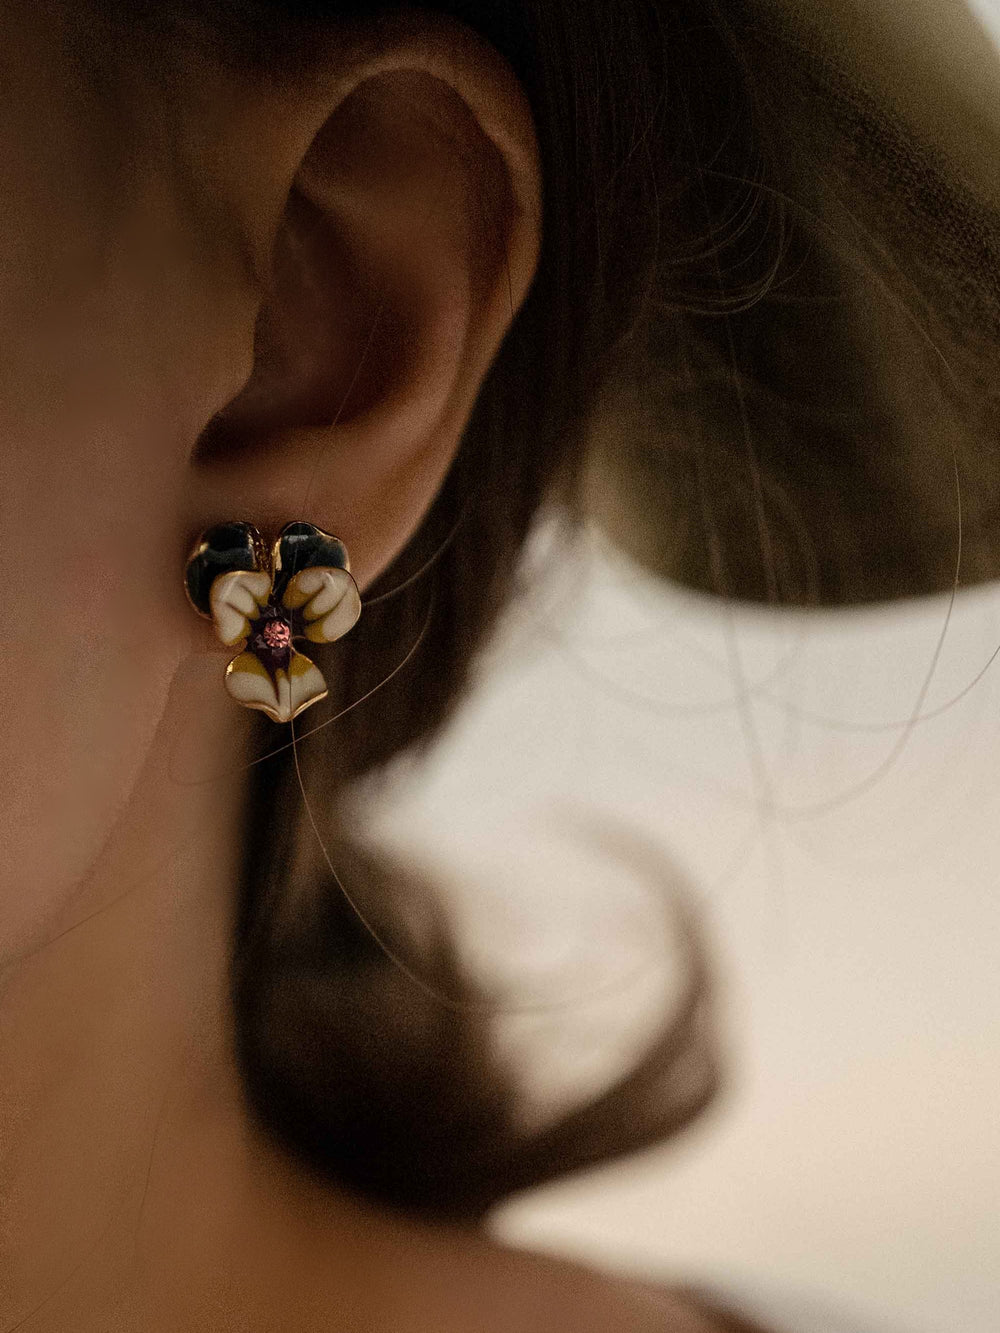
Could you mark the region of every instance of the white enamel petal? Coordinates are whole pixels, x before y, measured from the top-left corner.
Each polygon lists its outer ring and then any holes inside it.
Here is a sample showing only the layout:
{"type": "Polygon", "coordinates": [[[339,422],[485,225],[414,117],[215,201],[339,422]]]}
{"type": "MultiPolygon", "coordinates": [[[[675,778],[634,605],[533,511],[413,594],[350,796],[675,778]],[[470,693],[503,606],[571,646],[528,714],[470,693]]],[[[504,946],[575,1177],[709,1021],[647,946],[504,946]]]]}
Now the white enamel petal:
{"type": "Polygon", "coordinates": [[[346,570],[332,567],[318,566],[300,571],[289,580],[283,598],[286,607],[296,609],[308,602],[312,603],[310,615],[313,619],[330,610],[338,600],[350,576],[346,570]]]}
{"type": "Polygon", "coordinates": [[[295,717],[306,708],[324,698],[328,692],[326,681],[318,667],[307,657],[296,652],[292,657],[289,668],[288,681],[290,692],[290,716],[295,717]]]}
{"type": "Polygon", "coordinates": [[[331,567],[314,567],[299,572],[289,582],[283,598],[285,605],[291,609],[302,607],[306,628],[306,637],[314,643],[331,643],[343,636],[355,625],[361,613],[360,593],[351,574],[346,569],[331,567]]]}
{"type": "Polygon", "coordinates": [[[285,723],[328,694],[326,682],[321,672],[309,658],[294,651],[287,671],[278,668],[273,679],[254,653],[244,652],[229,665],[225,680],[227,690],[235,700],[245,706],[263,711],[275,722],[285,723]]]}
{"type": "Polygon", "coordinates": [[[247,636],[249,629],[249,619],[256,617],[261,607],[266,605],[271,589],[271,576],[265,571],[233,571],[214,578],[210,592],[210,605],[213,619],[218,636],[224,644],[231,647],[247,636]]]}
{"type": "Polygon", "coordinates": [[[332,643],[347,633],[356,623],[361,613],[361,600],[356,585],[352,584],[336,607],[321,620],[307,626],[306,637],[313,642],[322,643],[332,643]]]}
{"type": "Polygon", "coordinates": [[[264,711],[275,721],[288,720],[282,718],[282,704],[274,682],[259,660],[252,653],[246,652],[239,656],[229,665],[225,678],[226,689],[233,698],[242,705],[264,711]]]}

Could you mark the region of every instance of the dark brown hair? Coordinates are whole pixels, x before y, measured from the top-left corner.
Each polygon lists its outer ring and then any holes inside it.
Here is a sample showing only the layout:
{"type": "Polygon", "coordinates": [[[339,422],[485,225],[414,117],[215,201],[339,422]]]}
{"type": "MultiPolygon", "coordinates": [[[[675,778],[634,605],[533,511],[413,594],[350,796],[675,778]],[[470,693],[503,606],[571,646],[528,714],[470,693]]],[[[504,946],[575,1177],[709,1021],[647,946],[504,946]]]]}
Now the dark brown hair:
{"type": "MultiPolygon", "coordinates": [[[[713,1095],[718,1074],[706,1025],[707,971],[692,932],[687,990],[643,1063],[603,1096],[534,1134],[520,1128],[518,1086],[495,1055],[488,998],[463,971],[430,885],[328,827],[323,835],[338,876],[391,947],[451,1005],[416,986],[375,943],[334,882],[306,820],[292,755],[287,751],[255,768],[248,807],[246,869],[233,973],[239,1055],[248,1101],[258,1122],[314,1171],[381,1201],[451,1220],[474,1220],[511,1194],[573,1170],[660,1141],[696,1115],[713,1095]]],[[[591,3],[437,6],[474,26],[511,62],[535,108],[546,184],[544,249],[536,282],[484,385],[457,459],[428,519],[399,561],[369,593],[363,619],[338,656],[339,707],[347,706],[394,670],[406,646],[426,631],[414,659],[373,698],[300,748],[304,780],[315,801],[436,735],[466,688],[473,659],[510,594],[522,543],[544,498],[574,495],[594,400],[632,338],[654,278],[663,211],[652,153],[682,152],[663,143],[670,115],[664,92],[674,38],[656,7],[591,3]],[[401,595],[377,601],[434,557],[434,564],[401,595]]],[[[701,41],[725,61],[724,42],[706,30],[701,41]]],[[[376,7],[352,5],[327,9],[351,17],[376,7]]]]}
{"type": "MultiPolygon", "coordinates": [[[[962,284],[958,274],[985,273],[996,258],[996,226],[933,153],[865,94],[820,39],[741,0],[516,0],[500,3],[437,0],[433,7],[472,26],[510,61],[534,110],[544,172],[545,236],[538,277],[483,387],[454,465],[421,530],[375,588],[356,631],[334,650],[332,715],[389,678],[376,694],[299,748],[303,780],[318,809],[333,810],[352,782],[428,745],[468,688],[472,663],[513,591],[519,552],[541,503],[554,497],[575,513],[588,505],[632,552],[662,574],[714,595],[799,605],[858,602],[949,588],[954,577],[953,445],[975,464],[991,399],[980,373],[997,331],[997,283],[962,284]],[[949,347],[947,376],[928,345],[949,347]],[[394,675],[407,644],[420,646],[394,675]]],[[[689,1122],[714,1096],[720,1072],[706,1024],[711,990],[702,950],[686,916],[677,919],[691,945],[687,988],[642,1062],[605,1095],[536,1133],[518,1128],[518,1087],[494,1053],[488,998],[466,973],[430,885],[333,825],[322,829],[333,867],[383,938],[430,991],[392,962],[346,901],[309,828],[292,751],[284,747],[251,770],[232,982],[238,1057],[249,1111],[260,1129],[316,1173],[369,1197],[435,1217],[473,1221],[517,1190],[658,1142],[689,1122]]],[[[206,22],[221,58],[283,77],[306,63],[312,25],[380,14],[378,3],[191,3],[182,12],[206,22]]],[[[965,578],[986,577],[995,565],[985,515],[967,510],[965,578]]],[[[274,751],[273,733],[262,722],[256,753],[274,751]]]]}

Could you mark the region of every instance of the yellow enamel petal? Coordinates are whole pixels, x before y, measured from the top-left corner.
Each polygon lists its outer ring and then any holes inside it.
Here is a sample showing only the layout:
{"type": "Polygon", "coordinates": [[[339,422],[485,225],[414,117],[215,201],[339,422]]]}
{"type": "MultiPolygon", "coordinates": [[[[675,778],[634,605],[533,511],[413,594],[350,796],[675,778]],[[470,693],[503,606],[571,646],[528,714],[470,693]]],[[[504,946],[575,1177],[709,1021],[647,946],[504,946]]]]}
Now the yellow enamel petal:
{"type": "Polygon", "coordinates": [[[256,617],[267,602],[272,586],[271,576],[268,572],[239,570],[220,575],[213,581],[210,593],[210,604],[217,635],[225,645],[233,647],[249,634],[249,620],[256,617]]]}
{"type": "Polygon", "coordinates": [[[343,636],[355,625],[361,613],[360,593],[351,574],[343,568],[320,566],[301,571],[290,580],[283,596],[284,604],[290,609],[302,608],[306,624],[305,633],[310,642],[331,643],[343,636]]]}
{"type": "Polygon", "coordinates": [[[225,678],[226,689],[232,698],[244,706],[263,711],[275,721],[288,720],[282,717],[282,706],[274,681],[257,657],[253,653],[243,652],[229,664],[225,678]]]}
{"type": "Polygon", "coordinates": [[[244,706],[264,711],[271,720],[280,723],[287,722],[328,694],[325,678],[313,662],[304,655],[294,651],[287,671],[279,668],[272,677],[254,653],[246,652],[237,657],[228,667],[225,680],[227,690],[234,699],[244,706]]]}
{"type": "Polygon", "coordinates": [[[322,566],[316,566],[301,571],[290,579],[283,597],[284,604],[291,609],[296,609],[310,601],[309,617],[313,619],[330,610],[340,598],[351,576],[346,570],[322,566]]]}
{"type": "Polygon", "coordinates": [[[328,692],[326,681],[318,667],[304,654],[296,652],[291,659],[288,672],[289,680],[291,716],[295,717],[304,710],[327,696],[328,692]]]}

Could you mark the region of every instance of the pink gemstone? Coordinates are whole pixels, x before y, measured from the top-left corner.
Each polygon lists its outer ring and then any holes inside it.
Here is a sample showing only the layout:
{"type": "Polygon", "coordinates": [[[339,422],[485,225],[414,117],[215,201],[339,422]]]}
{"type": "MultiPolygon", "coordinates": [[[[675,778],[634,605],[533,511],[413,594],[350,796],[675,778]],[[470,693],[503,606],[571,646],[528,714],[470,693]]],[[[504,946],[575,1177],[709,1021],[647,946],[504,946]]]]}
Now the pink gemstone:
{"type": "Polygon", "coordinates": [[[272,620],[265,625],[262,632],[262,636],[266,644],[271,648],[276,650],[288,647],[291,637],[290,627],[286,622],[278,620],[272,620]]]}

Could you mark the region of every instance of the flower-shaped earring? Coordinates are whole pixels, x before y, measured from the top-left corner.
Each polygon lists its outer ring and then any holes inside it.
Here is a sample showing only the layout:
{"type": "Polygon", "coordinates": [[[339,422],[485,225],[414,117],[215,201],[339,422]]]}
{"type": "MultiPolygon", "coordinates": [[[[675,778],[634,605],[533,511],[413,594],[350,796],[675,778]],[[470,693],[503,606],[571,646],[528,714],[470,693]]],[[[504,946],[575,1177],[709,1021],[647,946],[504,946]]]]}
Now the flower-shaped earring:
{"type": "Polygon", "coordinates": [[[311,524],[297,521],[285,526],[270,551],[258,530],[250,523],[233,522],[216,525],[202,535],[188,559],[185,575],[185,591],[194,609],[213,622],[221,642],[240,651],[226,668],[226,691],[243,706],[264,711],[275,722],[287,722],[328,694],[326,682],[316,664],[293,646],[293,639],[304,637],[315,644],[331,643],[350,631],[360,616],[361,602],[344,543],[311,524]]]}

